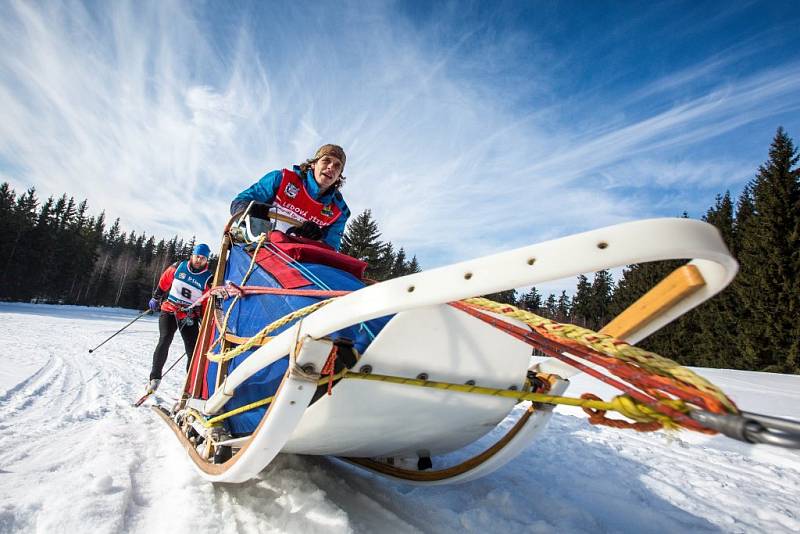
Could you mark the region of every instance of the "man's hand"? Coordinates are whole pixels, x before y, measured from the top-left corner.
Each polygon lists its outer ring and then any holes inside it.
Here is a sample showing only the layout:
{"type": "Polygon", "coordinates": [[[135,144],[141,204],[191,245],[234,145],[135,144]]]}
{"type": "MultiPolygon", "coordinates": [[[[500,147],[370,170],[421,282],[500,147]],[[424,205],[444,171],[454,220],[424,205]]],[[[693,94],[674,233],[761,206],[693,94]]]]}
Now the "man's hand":
{"type": "Polygon", "coordinates": [[[151,312],[155,312],[159,310],[160,306],[160,302],[155,298],[151,298],[148,303],[148,306],[151,312]]]}
{"type": "Polygon", "coordinates": [[[290,228],[286,233],[289,235],[293,234],[298,236],[307,238],[313,240],[320,240],[322,237],[322,230],[319,225],[311,221],[304,221],[301,226],[290,228]]]}

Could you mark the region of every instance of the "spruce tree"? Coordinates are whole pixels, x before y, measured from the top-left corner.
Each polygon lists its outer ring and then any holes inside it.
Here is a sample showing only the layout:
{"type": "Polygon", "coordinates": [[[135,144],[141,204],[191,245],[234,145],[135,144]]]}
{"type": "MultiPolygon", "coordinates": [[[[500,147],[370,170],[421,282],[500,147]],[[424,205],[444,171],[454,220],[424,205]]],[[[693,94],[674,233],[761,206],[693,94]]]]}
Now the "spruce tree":
{"type": "Polygon", "coordinates": [[[555,320],[559,322],[566,323],[571,322],[571,302],[570,298],[567,294],[566,290],[562,290],[562,292],[558,299],[556,310],[556,315],[555,320]]]}
{"type": "MultiPolygon", "coordinates": [[[[699,329],[693,352],[687,355],[688,362],[697,366],[723,368],[747,368],[738,351],[735,323],[742,307],[733,288],[729,286],[719,294],[690,312],[689,316],[699,329]]],[[[717,195],[715,205],[707,211],[703,219],[716,227],[730,249],[734,248],[735,236],[734,209],[730,194],[727,192],[723,195],[717,195]]]]}
{"type": "Polygon", "coordinates": [[[604,269],[595,273],[590,292],[588,311],[589,315],[588,320],[588,327],[594,329],[599,329],[611,320],[610,307],[613,289],[613,280],[609,271],[604,269]]]}
{"type": "Polygon", "coordinates": [[[576,278],[578,279],[576,293],[573,299],[573,303],[572,307],[573,313],[573,320],[577,325],[584,326],[588,326],[588,321],[591,315],[591,285],[585,275],[581,274],[576,278]]]}
{"type": "Polygon", "coordinates": [[[557,303],[556,298],[554,294],[550,293],[545,301],[544,306],[546,312],[546,316],[551,319],[555,320],[557,313],[557,303]]]}
{"type": "Polygon", "coordinates": [[[395,263],[395,253],[391,242],[386,242],[380,249],[377,262],[372,272],[372,278],[376,280],[383,281],[392,277],[392,269],[395,263]]]}
{"type": "Polygon", "coordinates": [[[529,291],[525,293],[520,297],[519,302],[520,307],[535,314],[541,314],[542,300],[541,294],[538,291],[535,286],[532,286],[529,291]]]}
{"type": "Polygon", "coordinates": [[[799,157],[792,141],[782,128],[778,128],[769,151],[769,158],[760,168],[750,186],[753,198],[753,212],[741,228],[740,273],[737,279],[736,289],[743,304],[753,312],[752,320],[744,321],[739,329],[739,344],[746,360],[758,369],[780,372],[798,372],[800,360],[798,353],[798,315],[800,311],[800,297],[797,280],[800,274],[797,252],[800,247],[800,172],[796,167],[799,157]]]}
{"type": "Polygon", "coordinates": [[[379,260],[384,246],[380,239],[380,234],[377,223],[372,217],[371,210],[366,209],[349,223],[343,237],[341,251],[344,253],[368,263],[367,277],[372,277],[379,266],[379,260]]]}
{"type": "Polygon", "coordinates": [[[404,249],[405,248],[401,247],[395,256],[393,264],[391,268],[390,275],[391,278],[402,276],[406,274],[405,270],[407,266],[406,254],[404,249]]]}
{"type": "MultiPolygon", "coordinates": [[[[10,246],[13,239],[14,231],[14,225],[12,221],[12,210],[15,203],[16,192],[10,186],[8,182],[3,182],[0,186],[0,263],[10,250],[10,246]]],[[[4,265],[3,261],[0,265],[4,265]]]]}
{"type": "Polygon", "coordinates": [[[18,197],[12,209],[12,224],[14,228],[8,255],[0,260],[6,262],[3,273],[4,277],[0,282],[4,284],[7,292],[11,297],[17,300],[29,300],[36,292],[36,283],[38,279],[30,277],[31,273],[36,273],[42,267],[42,256],[41,251],[34,251],[29,245],[33,238],[38,217],[37,209],[38,201],[35,188],[31,187],[24,193],[18,197]]]}
{"type": "Polygon", "coordinates": [[[417,273],[422,271],[421,267],[418,262],[416,255],[413,255],[411,261],[406,264],[405,270],[405,274],[410,274],[417,273]]]}
{"type": "Polygon", "coordinates": [[[755,210],[752,189],[752,183],[748,183],[743,190],[737,201],[734,224],[733,239],[731,245],[731,250],[736,258],[740,259],[742,244],[745,238],[745,230],[755,210]]]}

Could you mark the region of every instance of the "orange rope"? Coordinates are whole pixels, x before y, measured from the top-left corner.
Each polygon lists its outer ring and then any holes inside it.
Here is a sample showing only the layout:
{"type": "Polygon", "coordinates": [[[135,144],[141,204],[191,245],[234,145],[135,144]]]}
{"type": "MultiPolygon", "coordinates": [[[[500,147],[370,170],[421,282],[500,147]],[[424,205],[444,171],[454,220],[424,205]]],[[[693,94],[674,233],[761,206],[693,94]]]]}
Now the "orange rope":
{"type": "Polygon", "coordinates": [[[320,375],[323,376],[328,376],[327,393],[329,396],[332,395],[332,389],[334,380],[335,368],[335,363],[338,353],[338,346],[334,344],[329,355],[327,360],[322,369],[320,375]]]}
{"type": "MultiPolygon", "coordinates": [[[[651,422],[647,423],[641,422],[630,422],[622,420],[612,419],[605,417],[606,410],[582,407],[582,410],[589,416],[588,420],[590,424],[607,426],[619,429],[632,429],[641,432],[650,432],[662,429],[664,427],[660,422],[651,422]]],[[[602,401],[601,398],[591,393],[585,393],[581,395],[582,399],[602,401]]]]}

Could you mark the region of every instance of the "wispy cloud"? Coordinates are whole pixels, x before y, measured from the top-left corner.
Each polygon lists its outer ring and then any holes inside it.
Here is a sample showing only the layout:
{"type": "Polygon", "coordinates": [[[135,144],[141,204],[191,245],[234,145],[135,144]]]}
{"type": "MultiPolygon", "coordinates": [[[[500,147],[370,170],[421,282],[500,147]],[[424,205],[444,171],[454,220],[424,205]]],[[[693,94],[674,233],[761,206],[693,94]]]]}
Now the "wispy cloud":
{"type": "MultiPolygon", "coordinates": [[[[389,4],[352,2],[329,8],[288,3],[271,3],[269,12],[210,12],[215,6],[175,3],[32,3],[11,1],[3,5],[0,30],[0,169],[16,186],[36,185],[44,195],[68,192],[123,220],[125,227],[169,237],[174,232],[216,243],[231,198],[267,171],[304,160],[322,142],[337,142],[348,150],[346,198],[355,212],[372,207],[385,237],[419,255],[427,267],[603,225],[657,214],[647,194],[628,196],[631,188],[649,191],[653,185],[674,196],[677,191],[728,187],[742,161],[729,163],[722,157],[697,156],[692,148],[762,119],[797,113],[800,103],[800,63],[791,62],[763,70],[717,76],[743,57],[738,49],[647,82],[627,94],[592,93],[581,106],[594,111],[578,128],[565,119],[570,110],[558,98],[527,100],[531,94],[552,94],[555,74],[540,57],[530,60],[521,77],[519,66],[525,59],[513,53],[527,37],[517,29],[502,32],[490,18],[456,32],[451,19],[418,28],[389,4]],[[438,31],[454,38],[437,39],[438,31]]],[[[533,46],[549,59],[554,52],[533,46]]]]}

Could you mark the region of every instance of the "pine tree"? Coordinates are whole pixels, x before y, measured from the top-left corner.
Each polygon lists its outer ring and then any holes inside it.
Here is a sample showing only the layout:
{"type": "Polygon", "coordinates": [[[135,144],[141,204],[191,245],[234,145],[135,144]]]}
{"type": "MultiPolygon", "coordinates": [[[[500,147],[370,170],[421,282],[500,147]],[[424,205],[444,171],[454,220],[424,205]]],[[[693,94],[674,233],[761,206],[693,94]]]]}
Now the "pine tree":
{"type": "Polygon", "coordinates": [[[545,301],[544,306],[547,317],[554,320],[557,314],[557,303],[556,298],[554,294],[550,293],[545,301]]]}
{"type": "Polygon", "coordinates": [[[753,320],[745,321],[738,330],[741,349],[748,364],[754,364],[757,369],[781,372],[798,372],[800,365],[797,318],[800,313],[800,295],[797,283],[800,273],[797,251],[800,246],[800,172],[796,167],[799,157],[792,141],[783,129],[779,128],[771,144],[768,161],[761,165],[751,185],[753,200],[753,212],[741,227],[740,273],[737,279],[736,290],[744,305],[754,312],[753,320]]]}
{"type": "Polygon", "coordinates": [[[29,300],[36,290],[36,279],[32,279],[31,274],[38,272],[42,265],[42,256],[38,251],[34,253],[28,245],[34,236],[36,223],[38,219],[37,209],[38,201],[35,188],[31,187],[23,194],[18,197],[12,209],[11,218],[14,229],[8,253],[5,258],[0,258],[0,262],[5,261],[3,272],[4,278],[0,281],[8,295],[17,300],[29,300]]]}
{"type": "Polygon", "coordinates": [[[422,270],[418,262],[416,255],[414,255],[411,260],[411,261],[407,263],[405,269],[405,274],[411,274],[421,272],[422,270]]]}
{"type": "MultiPolygon", "coordinates": [[[[9,254],[15,233],[15,226],[13,218],[13,208],[15,204],[16,195],[15,191],[11,188],[8,182],[3,182],[0,186],[0,266],[5,267],[5,261],[2,260],[9,254]]],[[[4,277],[0,275],[0,282],[4,277]]],[[[0,289],[0,296],[4,292],[0,289]]]]}
{"type": "Polygon", "coordinates": [[[377,262],[372,272],[371,278],[380,281],[384,281],[392,277],[392,271],[395,261],[395,253],[391,242],[386,242],[380,249],[377,262]]]}
{"type": "Polygon", "coordinates": [[[537,315],[541,314],[542,298],[535,286],[532,286],[529,291],[525,293],[520,297],[519,302],[520,307],[537,315]]]}
{"type": "Polygon", "coordinates": [[[742,243],[745,238],[745,230],[755,210],[751,182],[745,186],[745,187],[737,201],[736,211],[734,223],[733,240],[731,244],[731,250],[738,259],[742,249],[742,243]]]}
{"type": "Polygon", "coordinates": [[[405,275],[406,274],[405,270],[407,266],[406,254],[404,249],[405,248],[401,247],[395,256],[393,264],[391,268],[390,277],[393,278],[405,275]]]}
{"type": "Polygon", "coordinates": [[[567,294],[566,290],[562,290],[562,292],[558,299],[556,310],[556,315],[555,320],[559,322],[566,323],[571,322],[571,303],[570,298],[567,294]]]}
{"type": "Polygon", "coordinates": [[[573,299],[572,312],[573,310],[573,320],[577,325],[586,326],[591,315],[591,287],[586,276],[582,274],[577,277],[578,278],[576,293],[573,299]]]}
{"type": "Polygon", "coordinates": [[[379,239],[381,235],[378,229],[377,222],[372,219],[371,209],[365,210],[349,223],[342,240],[341,252],[368,263],[369,267],[367,271],[367,276],[372,277],[379,266],[379,261],[384,245],[379,239]]]}
{"type": "MultiPolygon", "coordinates": [[[[719,294],[690,312],[690,318],[700,328],[691,354],[687,354],[687,362],[697,366],[723,368],[741,368],[746,367],[738,351],[736,331],[733,327],[742,308],[732,287],[728,287],[719,294]]],[[[703,219],[716,227],[729,247],[733,250],[735,239],[735,230],[733,204],[729,191],[723,195],[717,195],[714,206],[708,210],[703,219]]]]}
{"type": "Polygon", "coordinates": [[[590,292],[588,311],[589,311],[588,324],[589,328],[595,329],[599,329],[610,321],[611,317],[610,306],[612,298],[613,286],[613,280],[609,271],[604,269],[595,273],[590,292]]]}

